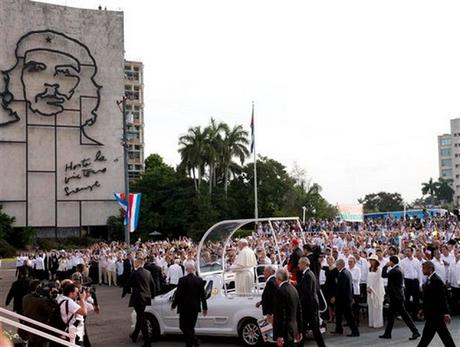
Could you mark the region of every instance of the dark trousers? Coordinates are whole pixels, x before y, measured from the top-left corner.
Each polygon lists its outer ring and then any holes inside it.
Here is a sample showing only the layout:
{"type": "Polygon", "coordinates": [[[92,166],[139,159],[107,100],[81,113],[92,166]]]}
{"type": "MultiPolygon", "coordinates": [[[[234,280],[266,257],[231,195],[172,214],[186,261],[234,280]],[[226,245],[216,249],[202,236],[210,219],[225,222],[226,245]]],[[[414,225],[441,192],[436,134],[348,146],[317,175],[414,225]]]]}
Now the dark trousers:
{"type": "Polygon", "coordinates": [[[405,307],[409,312],[414,320],[417,319],[417,315],[419,310],[420,294],[420,284],[418,279],[404,279],[405,291],[405,307]]]}
{"type": "Polygon", "coordinates": [[[352,310],[355,320],[355,321],[358,326],[360,322],[359,313],[360,308],[359,304],[361,299],[361,296],[359,295],[354,295],[353,298],[354,301],[352,305],[352,310]]]}
{"type": "Polygon", "coordinates": [[[451,290],[451,296],[450,305],[452,312],[453,315],[457,315],[460,314],[460,288],[456,288],[452,287],[451,290]]]}
{"type": "Polygon", "coordinates": [[[352,334],[359,334],[359,332],[355,321],[352,312],[352,304],[350,303],[336,302],[336,327],[335,332],[341,334],[343,333],[342,321],[342,317],[344,316],[351,330],[352,334]]]}
{"type": "Polygon", "coordinates": [[[391,336],[392,331],[394,323],[395,317],[398,313],[406,324],[413,334],[418,333],[418,331],[413,321],[406,310],[403,301],[390,300],[388,315],[387,324],[385,331],[385,336],[391,336]]]}
{"type": "Polygon", "coordinates": [[[444,323],[443,316],[436,319],[427,319],[424,327],[422,337],[417,347],[425,347],[429,346],[435,334],[438,333],[438,334],[445,347],[455,347],[455,344],[445,322],[444,323]]]}
{"type": "MultiPolygon", "coordinates": [[[[326,347],[322,335],[320,331],[319,320],[318,312],[317,311],[315,312],[304,312],[303,319],[303,323],[306,325],[304,326],[308,325],[310,330],[311,330],[318,347],[326,347]]],[[[302,340],[299,344],[299,347],[303,347],[304,345],[306,335],[306,331],[303,332],[304,335],[302,340]]]]}
{"type": "Polygon", "coordinates": [[[137,339],[139,332],[143,332],[142,333],[144,340],[144,346],[148,346],[147,347],[151,345],[150,338],[148,331],[148,328],[146,323],[145,312],[145,305],[138,305],[140,306],[135,306],[134,309],[136,313],[136,323],[135,328],[132,334],[133,339],[137,339]]]}
{"type": "Polygon", "coordinates": [[[195,328],[198,316],[198,312],[184,312],[179,314],[179,326],[184,336],[186,347],[192,347],[197,344],[197,340],[195,336],[195,328]]]}

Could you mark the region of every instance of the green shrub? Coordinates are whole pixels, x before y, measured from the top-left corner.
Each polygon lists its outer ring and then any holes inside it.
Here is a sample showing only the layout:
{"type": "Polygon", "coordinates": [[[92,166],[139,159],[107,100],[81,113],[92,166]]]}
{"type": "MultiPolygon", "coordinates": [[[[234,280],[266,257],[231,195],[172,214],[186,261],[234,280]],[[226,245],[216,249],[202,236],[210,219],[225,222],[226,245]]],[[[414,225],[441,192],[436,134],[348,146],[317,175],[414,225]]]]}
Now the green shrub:
{"type": "Polygon", "coordinates": [[[15,219],[14,217],[11,217],[3,212],[2,211],[2,207],[0,204],[0,238],[2,239],[4,238],[12,232],[12,224],[14,223],[15,219]]]}
{"type": "Polygon", "coordinates": [[[61,243],[54,239],[48,238],[38,238],[36,241],[37,246],[41,249],[43,250],[47,250],[48,251],[54,249],[62,249],[63,247],[61,243]]]}
{"type": "Polygon", "coordinates": [[[17,250],[6,241],[2,239],[0,241],[0,255],[2,258],[6,258],[15,257],[17,252],[15,251],[17,250]]]}
{"type": "Polygon", "coordinates": [[[31,227],[26,227],[22,228],[12,228],[10,232],[5,236],[5,240],[10,244],[18,249],[24,249],[29,246],[32,246],[34,240],[36,236],[36,230],[31,227]]]}

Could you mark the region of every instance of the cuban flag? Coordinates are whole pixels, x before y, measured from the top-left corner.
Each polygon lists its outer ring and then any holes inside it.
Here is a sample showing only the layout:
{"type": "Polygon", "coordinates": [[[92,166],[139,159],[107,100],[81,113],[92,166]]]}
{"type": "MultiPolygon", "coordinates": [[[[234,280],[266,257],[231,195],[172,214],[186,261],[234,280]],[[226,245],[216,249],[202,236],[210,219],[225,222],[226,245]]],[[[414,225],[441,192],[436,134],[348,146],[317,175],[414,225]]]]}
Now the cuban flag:
{"type": "Polygon", "coordinates": [[[129,231],[133,232],[137,229],[138,225],[140,208],[141,200],[141,193],[129,193],[129,201],[126,201],[125,194],[123,193],[114,193],[114,197],[121,207],[124,212],[124,225],[129,225],[129,231]]]}
{"type": "Polygon", "coordinates": [[[254,129],[254,103],[252,106],[252,113],[250,126],[251,128],[251,141],[250,152],[253,153],[254,149],[255,142],[254,129]]]}

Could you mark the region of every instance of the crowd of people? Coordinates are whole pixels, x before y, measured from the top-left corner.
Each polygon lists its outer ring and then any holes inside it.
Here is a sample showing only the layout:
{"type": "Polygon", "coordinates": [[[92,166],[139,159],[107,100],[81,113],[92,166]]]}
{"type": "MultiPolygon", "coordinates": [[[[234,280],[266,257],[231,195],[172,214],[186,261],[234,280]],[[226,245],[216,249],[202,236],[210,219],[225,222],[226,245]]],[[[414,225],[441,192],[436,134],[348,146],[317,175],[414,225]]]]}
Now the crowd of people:
{"type": "MultiPolygon", "coordinates": [[[[264,298],[260,304],[267,319],[273,323],[275,336],[286,346],[293,342],[290,337],[281,335],[276,303],[293,296],[291,288],[280,290],[287,284],[295,288],[302,308],[302,299],[311,307],[303,305],[302,324],[297,324],[299,335],[308,326],[313,332],[318,345],[325,345],[317,329],[323,320],[335,324],[335,333],[343,334],[342,320],[346,320],[352,336],[359,336],[359,326],[365,324],[372,328],[383,329],[385,315],[388,321],[382,338],[390,338],[395,316],[401,316],[412,332],[411,339],[417,339],[420,335],[413,322],[424,318],[428,326],[429,308],[424,293],[433,281],[436,285],[437,297],[447,299],[442,313],[443,322],[460,313],[460,229],[456,216],[431,216],[421,219],[395,220],[391,219],[369,220],[362,223],[348,223],[335,220],[323,220],[311,219],[303,224],[296,221],[274,221],[258,223],[254,231],[239,239],[205,240],[197,263],[198,245],[189,238],[183,237],[173,240],[137,242],[129,246],[122,242],[99,243],[82,250],[38,250],[32,253],[17,254],[17,278],[7,297],[7,306],[13,300],[13,310],[27,316],[25,298],[31,293],[38,297],[50,297],[43,288],[56,288],[57,295],[70,297],[65,284],[71,284],[79,297],[78,311],[88,306],[98,311],[95,285],[121,286],[129,293],[131,275],[139,268],[139,258],[155,284],[151,289],[151,297],[168,291],[178,286],[181,278],[188,274],[187,268],[218,269],[235,272],[235,290],[237,295],[244,295],[251,291],[255,282],[266,282],[264,298]],[[363,322],[363,312],[367,312],[367,322],[363,322]],[[277,295],[284,298],[275,299],[277,295]]],[[[437,321],[429,326],[439,333],[445,344],[451,346],[443,325],[437,321]]],[[[82,345],[90,346],[83,320],[78,335],[82,345]]],[[[425,332],[419,346],[429,345],[425,332]]],[[[74,315],[85,316],[89,310],[84,311],[74,315]]],[[[132,337],[134,341],[137,337],[138,331],[132,337]]]]}

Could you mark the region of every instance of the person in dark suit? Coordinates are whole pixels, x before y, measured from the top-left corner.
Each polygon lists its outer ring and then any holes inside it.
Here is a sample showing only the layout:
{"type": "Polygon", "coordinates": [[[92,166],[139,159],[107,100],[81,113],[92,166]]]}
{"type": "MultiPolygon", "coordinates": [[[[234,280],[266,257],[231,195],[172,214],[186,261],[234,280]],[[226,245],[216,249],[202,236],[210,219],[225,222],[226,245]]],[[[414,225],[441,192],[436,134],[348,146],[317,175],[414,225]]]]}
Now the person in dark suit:
{"type": "Polygon", "coordinates": [[[267,316],[269,322],[272,322],[273,318],[274,306],[275,294],[277,290],[277,285],[275,275],[275,268],[269,265],[264,267],[265,286],[262,294],[261,301],[256,304],[256,308],[262,306],[262,311],[264,316],[267,316]]]}
{"type": "Polygon", "coordinates": [[[422,264],[423,275],[427,276],[427,281],[423,286],[423,308],[419,313],[420,319],[422,314],[426,320],[421,339],[417,347],[427,347],[431,342],[437,332],[445,347],[455,347],[455,344],[446,324],[451,322],[447,301],[448,299],[446,286],[438,275],[435,272],[434,262],[428,261],[422,264]]]}
{"type": "Polygon", "coordinates": [[[134,265],[132,255],[130,254],[129,253],[125,259],[124,258],[123,265],[123,281],[125,286],[127,283],[130,277],[130,276],[134,269],[134,265]]]}
{"type": "Polygon", "coordinates": [[[291,248],[292,252],[289,257],[288,266],[288,270],[291,274],[291,278],[290,279],[294,282],[295,282],[299,279],[297,278],[300,274],[298,267],[298,263],[299,259],[303,256],[303,251],[299,248],[300,242],[298,239],[293,239],[291,242],[291,248]]]}
{"type": "Polygon", "coordinates": [[[145,307],[151,304],[151,301],[156,291],[155,284],[149,271],[144,268],[144,260],[141,258],[137,258],[134,262],[135,271],[132,272],[123,290],[122,297],[123,297],[131,290],[132,292],[129,303],[129,307],[133,307],[137,315],[135,328],[130,337],[135,344],[139,333],[141,330],[144,340],[144,347],[150,347],[151,343],[146,322],[145,311],[145,307]]]}
{"type": "Polygon", "coordinates": [[[413,321],[407,312],[404,303],[405,299],[403,289],[403,281],[404,277],[401,270],[398,265],[400,259],[396,256],[390,256],[388,264],[383,267],[382,272],[382,277],[388,279],[387,292],[390,302],[386,329],[384,334],[378,337],[385,339],[391,339],[391,335],[394,323],[395,317],[398,313],[412,332],[412,336],[408,340],[416,340],[420,335],[413,321]]]}
{"type": "Polygon", "coordinates": [[[276,273],[276,279],[278,286],[275,297],[275,305],[273,319],[273,336],[277,343],[278,347],[291,347],[295,345],[295,340],[300,338],[300,332],[303,325],[302,320],[302,312],[299,297],[296,289],[290,284],[288,272],[284,269],[278,269],[276,273]]]}
{"type": "Polygon", "coordinates": [[[207,300],[205,290],[205,281],[199,277],[195,275],[196,269],[193,262],[185,262],[185,270],[187,275],[179,279],[178,285],[172,304],[171,309],[173,310],[177,307],[179,315],[179,325],[185,339],[186,347],[194,347],[199,345],[199,343],[195,336],[195,327],[199,312],[203,311],[203,316],[206,317],[208,309],[207,304],[207,300]]]}
{"type": "Polygon", "coordinates": [[[21,267],[18,272],[18,279],[12,283],[11,287],[7,295],[6,300],[5,306],[9,305],[12,300],[13,302],[13,311],[21,315],[23,314],[23,299],[25,295],[29,293],[30,280],[27,276],[27,272],[25,268],[21,267]]]}
{"type": "Polygon", "coordinates": [[[307,244],[303,247],[305,256],[309,259],[310,263],[309,269],[314,273],[318,284],[319,284],[319,278],[321,267],[320,257],[321,255],[321,251],[320,246],[307,244]]]}
{"type": "Polygon", "coordinates": [[[338,276],[335,296],[331,301],[336,307],[336,323],[335,334],[343,334],[342,317],[344,316],[351,330],[351,334],[346,336],[352,337],[359,336],[359,331],[352,312],[353,296],[352,275],[345,267],[345,263],[343,259],[338,259],[336,262],[336,267],[339,272],[338,276]]]}
{"type": "Polygon", "coordinates": [[[319,347],[326,347],[320,330],[319,321],[319,309],[318,288],[316,276],[310,268],[310,260],[306,257],[302,257],[299,261],[299,268],[302,272],[302,276],[300,281],[297,285],[302,311],[303,324],[302,331],[304,335],[304,339],[300,342],[299,347],[303,347],[307,328],[307,326],[311,329],[314,339],[319,347]]]}
{"type": "Polygon", "coordinates": [[[157,265],[156,264],[153,257],[149,258],[149,262],[144,265],[144,268],[148,270],[151,274],[153,279],[154,280],[157,291],[154,295],[158,295],[160,294],[163,287],[163,281],[162,268],[157,265]]]}

